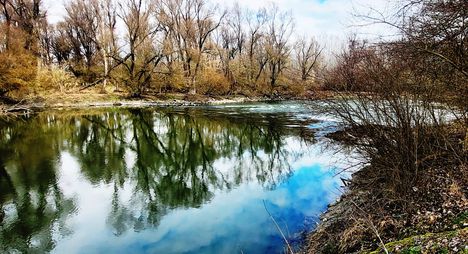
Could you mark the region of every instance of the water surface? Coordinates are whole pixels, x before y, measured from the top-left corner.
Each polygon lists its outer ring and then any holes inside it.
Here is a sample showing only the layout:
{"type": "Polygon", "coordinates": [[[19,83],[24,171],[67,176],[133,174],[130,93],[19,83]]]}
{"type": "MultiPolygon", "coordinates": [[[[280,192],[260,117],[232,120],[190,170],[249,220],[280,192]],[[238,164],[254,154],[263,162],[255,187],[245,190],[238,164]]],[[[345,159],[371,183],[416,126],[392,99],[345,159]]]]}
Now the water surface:
{"type": "Polygon", "coordinates": [[[45,112],[9,122],[1,121],[0,130],[0,252],[105,253],[280,253],[284,251],[284,240],[268,213],[270,213],[291,244],[295,245],[304,233],[313,228],[318,217],[337,196],[340,179],[334,175],[341,162],[348,154],[325,148],[326,139],[323,134],[334,129],[332,122],[320,118],[315,111],[320,104],[287,103],[273,104],[254,103],[222,106],[178,108],[115,109],[45,112]]]}

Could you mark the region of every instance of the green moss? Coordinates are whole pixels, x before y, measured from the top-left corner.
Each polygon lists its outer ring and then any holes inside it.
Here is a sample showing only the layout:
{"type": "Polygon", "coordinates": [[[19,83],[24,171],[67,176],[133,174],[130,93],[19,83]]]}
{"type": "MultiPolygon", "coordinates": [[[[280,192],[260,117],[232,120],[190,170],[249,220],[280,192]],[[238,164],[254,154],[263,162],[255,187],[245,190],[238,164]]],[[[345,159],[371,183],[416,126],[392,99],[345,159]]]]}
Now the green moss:
{"type": "Polygon", "coordinates": [[[449,252],[449,250],[445,247],[442,248],[434,250],[437,252],[435,253],[444,254],[448,254],[449,252]]]}
{"type": "Polygon", "coordinates": [[[418,254],[422,253],[422,248],[419,246],[414,246],[412,247],[411,247],[403,249],[401,253],[404,254],[418,254]]]}
{"type": "Polygon", "coordinates": [[[338,253],[338,246],[334,244],[330,243],[328,243],[323,249],[323,253],[326,254],[331,254],[338,253]]]}
{"type": "MultiPolygon", "coordinates": [[[[422,235],[418,235],[410,237],[400,240],[392,242],[386,244],[385,247],[390,253],[395,253],[397,249],[402,250],[397,253],[410,254],[414,254],[423,253],[421,246],[427,246],[425,243],[432,241],[433,246],[428,246],[432,253],[439,253],[443,254],[445,253],[449,253],[449,250],[445,247],[438,244],[438,239],[449,239],[458,236],[462,234],[468,234],[468,228],[438,233],[429,233],[422,235]]],[[[381,247],[376,250],[368,253],[373,254],[385,253],[381,247]]],[[[468,250],[464,249],[463,252],[464,254],[468,254],[468,250]]]]}
{"type": "Polygon", "coordinates": [[[464,212],[460,214],[453,220],[453,224],[463,227],[464,224],[467,223],[468,223],[468,212],[464,212]]]}

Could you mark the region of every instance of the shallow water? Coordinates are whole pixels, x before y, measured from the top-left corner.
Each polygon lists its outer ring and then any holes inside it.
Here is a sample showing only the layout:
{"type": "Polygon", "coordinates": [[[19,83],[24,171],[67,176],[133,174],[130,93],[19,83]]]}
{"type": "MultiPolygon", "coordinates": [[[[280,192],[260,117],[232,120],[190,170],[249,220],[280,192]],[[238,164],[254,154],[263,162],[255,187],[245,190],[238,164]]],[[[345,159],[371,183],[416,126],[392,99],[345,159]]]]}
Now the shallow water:
{"type": "Polygon", "coordinates": [[[320,214],[339,194],[340,178],[334,175],[349,155],[326,147],[325,133],[332,131],[335,127],[332,122],[317,114],[320,103],[310,104],[289,102],[274,104],[259,103],[185,108],[119,109],[47,112],[0,124],[0,252],[107,253],[282,253],[285,245],[276,222],[291,244],[297,247],[304,233],[313,228],[320,214]]]}

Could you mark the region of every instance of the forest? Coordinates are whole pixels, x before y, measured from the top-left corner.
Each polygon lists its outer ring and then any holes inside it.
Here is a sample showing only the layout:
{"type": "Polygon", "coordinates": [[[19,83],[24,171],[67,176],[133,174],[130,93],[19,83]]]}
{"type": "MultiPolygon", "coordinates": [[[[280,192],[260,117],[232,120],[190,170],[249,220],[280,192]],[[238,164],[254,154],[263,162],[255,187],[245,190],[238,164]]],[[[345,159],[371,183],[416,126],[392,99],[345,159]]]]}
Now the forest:
{"type": "Polygon", "coordinates": [[[293,38],[294,24],[293,17],[273,4],[257,10],[245,9],[236,4],[224,10],[206,0],[163,0],[159,1],[133,0],[118,1],[112,0],[74,0],[66,3],[64,19],[56,24],[48,24],[46,11],[41,0],[2,0],[0,17],[2,36],[0,43],[0,77],[0,93],[2,97],[19,98],[28,94],[39,94],[52,89],[63,91],[74,86],[83,89],[90,87],[99,87],[105,92],[123,91],[131,97],[140,97],[145,94],[174,92],[186,94],[268,96],[283,94],[298,95],[311,88],[315,82],[323,48],[312,38],[293,38]]]}

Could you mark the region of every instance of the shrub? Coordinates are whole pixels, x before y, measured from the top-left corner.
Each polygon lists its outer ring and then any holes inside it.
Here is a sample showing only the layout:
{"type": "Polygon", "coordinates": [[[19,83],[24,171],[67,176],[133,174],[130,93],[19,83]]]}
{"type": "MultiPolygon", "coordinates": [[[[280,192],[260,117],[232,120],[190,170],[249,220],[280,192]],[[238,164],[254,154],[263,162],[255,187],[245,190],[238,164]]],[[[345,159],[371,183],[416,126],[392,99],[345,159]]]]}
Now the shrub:
{"type": "Polygon", "coordinates": [[[198,77],[198,84],[197,89],[200,94],[211,95],[225,95],[229,93],[230,87],[230,83],[224,75],[215,69],[211,67],[206,67],[208,68],[203,69],[198,77]]]}
{"type": "Polygon", "coordinates": [[[31,85],[33,84],[36,77],[37,65],[37,59],[32,55],[20,50],[19,52],[13,52],[9,51],[0,53],[0,96],[7,96],[16,99],[21,99],[23,94],[27,94],[31,85]]]}
{"type": "Polygon", "coordinates": [[[349,129],[352,136],[359,137],[350,141],[379,172],[377,179],[369,179],[370,182],[374,181],[387,183],[387,191],[392,195],[405,195],[417,182],[426,169],[442,161],[451,162],[466,160],[461,142],[454,138],[454,132],[448,128],[454,115],[458,116],[459,112],[453,112],[447,107],[440,106],[436,102],[442,100],[443,95],[439,80],[429,78],[418,72],[419,65],[415,65],[415,59],[409,59],[396,48],[375,46],[371,48],[357,47],[352,43],[348,51],[341,56],[332,78],[336,78],[336,84],[344,84],[340,87],[344,92],[363,91],[353,95],[352,99],[346,98],[330,101],[331,109],[349,129]],[[352,55],[352,61],[347,57],[352,55]]]}
{"type": "Polygon", "coordinates": [[[62,92],[65,90],[78,86],[78,81],[73,75],[73,74],[67,71],[62,68],[56,66],[52,66],[47,68],[39,68],[37,75],[37,83],[40,88],[44,90],[59,90],[62,92]]]}

